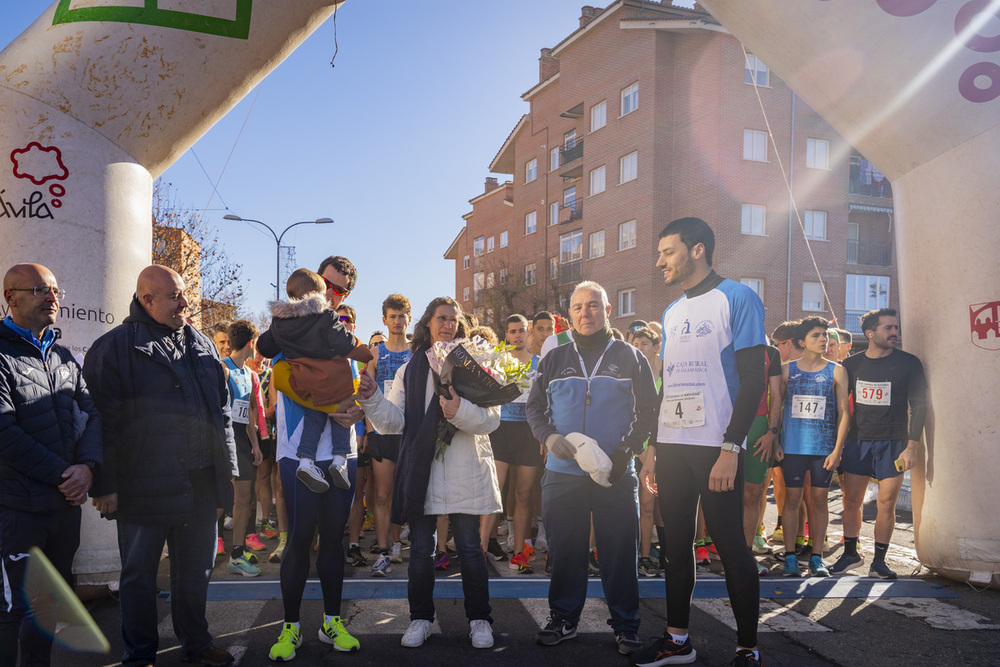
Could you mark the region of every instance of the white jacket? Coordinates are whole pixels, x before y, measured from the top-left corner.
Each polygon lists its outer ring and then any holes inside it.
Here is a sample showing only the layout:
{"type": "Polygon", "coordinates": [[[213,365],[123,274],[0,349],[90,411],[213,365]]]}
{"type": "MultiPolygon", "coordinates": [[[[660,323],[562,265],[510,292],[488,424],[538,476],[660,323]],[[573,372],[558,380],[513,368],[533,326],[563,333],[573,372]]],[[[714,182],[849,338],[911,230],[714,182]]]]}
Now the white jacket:
{"type": "MultiPolygon", "coordinates": [[[[424,510],[425,516],[456,513],[476,515],[487,515],[500,512],[502,508],[500,492],[489,434],[500,425],[500,407],[482,408],[465,399],[461,399],[457,414],[449,421],[459,428],[441,461],[435,456],[432,462],[424,510]]],[[[408,363],[398,369],[387,398],[379,388],[369,399],[357,398],[373,426],[382,434],[402,433],[404,426],[405,389],[404,376],[408,363]]],[[[437,398],[433,384],[433,376],[428,372],[425,409],[437,398]]]]}

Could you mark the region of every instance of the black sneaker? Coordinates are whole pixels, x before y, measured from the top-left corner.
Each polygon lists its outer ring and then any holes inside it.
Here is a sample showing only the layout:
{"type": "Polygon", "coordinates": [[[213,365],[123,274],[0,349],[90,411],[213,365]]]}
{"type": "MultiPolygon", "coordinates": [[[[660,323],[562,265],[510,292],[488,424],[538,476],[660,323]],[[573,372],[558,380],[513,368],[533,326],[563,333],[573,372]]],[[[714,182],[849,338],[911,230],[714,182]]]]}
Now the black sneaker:
{"type": "Polygon", "coordinates": [[[862,556],[855,554],[849,554],[843,553],[838,559],[829,569],[830,574],[834,576],[841,575],[864,564],[864,560],[862,556]]]}
{"type": "Polygon", "coordinates": [[[351,561],[352,566],[357,567],[364,567],[368,565],[368,561],[363,555],[358,544],[356,544],[349,547],[347,554],[348,557],[351,561]]]}
{"type": "Polygon", "coordinates": [[[736,667],[762,667],[764,661],[760,658],[755,656],[753,651],[746,649],[742,649],[737,651],[736,655],[730,664],[736,667]]]}
{"type": "Polygon", "coordinates": [[[633,654],[630,662],[636,667],[658,667],[671,664],[689,664],[696,660],[697,654],[691,645],[690,636],[681,644],[677,644],[667,632],[664,636],[657,639],[647,647],[633,654]]]}
{"type": "Polygon", "coordinates": [[[485,553],[489,559],[495,562],[504,562],[508,560],[508,558],[506,554],[500,546],[497,540],[493,539],[489,539],[485,553]]]}
{"type": "Polygon", "coordinates": [[[642,643],[635,632],[629,631],[623,631],[619,632],[615,632],[615,637],[619,653],[623,655],[630,655],[642,649],[642,643]]]}
{"type": "Polygon", "coordinates": [[[548,624],[536,634],[536,643],[540,645],[551,646],[558,644],[562,641],[576,637],[577,626],[556,617],[550,615],[548,624]]]}
{"type": "Polygon", "coordinates": [[[869,574],[870,577],[876,577],[882,579],[887,579],[891,580],[897,578],[897,574],[890,569],[883,560],[873,560],[870,567],[869,574]]]}

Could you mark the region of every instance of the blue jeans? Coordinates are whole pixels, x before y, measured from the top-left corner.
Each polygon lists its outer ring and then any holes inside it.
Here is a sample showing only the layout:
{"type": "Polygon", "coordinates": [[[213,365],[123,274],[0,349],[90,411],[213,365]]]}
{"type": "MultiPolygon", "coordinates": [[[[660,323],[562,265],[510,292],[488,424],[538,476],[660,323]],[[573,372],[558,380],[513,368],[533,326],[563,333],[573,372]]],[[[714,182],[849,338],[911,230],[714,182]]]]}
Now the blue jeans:
{"type": "MultiPolygon", "coordinates": [[[[489,589],[489,578],[484,554],[481,547],[479,530],[480,516],[465,514],[450,514],[450,520],[460,561],[465,611],[469,620],[486,620],[492,623],[489,589]]],[[[410,557],[408,569],[408,597],[411,620],[434,620],[435,612],[433,593],[435,581],[434,566],[436,543],[434,537],[437,515],[424,516],[410,517],[410,557]]]]}
{"type": "MultiPolygon", "coordinates": [[[[320,539],[316,565],[323,596],[325,614],[339,616],[341,612],[344,572],[343,535],[353,501],[358,460],[352,458],[347,460],[348,474],[352,488],[344,490],[333,486],[324,493],[311,492],[295,475],[299,460],[291,458],[282,458],[278,461],[283,494],[290,524],[288,538],[280,569],[280,582],[285,622],[299,622],[301,602],[310,567],[310,551],[314,535],[318,526],[320,539]]],[[[316,462],[326,479],[330,461],[316,462]]]]}
{"type": "Polygon", "coordinates": [[[589,476],[580,476],[545,470],[542,480],[542,511],[548,541],[551,576],[549,591],[549,606],[553,616],[577,625],[587,597],[588,557],[591,515],[595,534],[599,566],[604,594],[612,618],[607,623],[617,632],[624,631],[637,632],[640,623],[637,569],[638,545],[638,482],[634,473],[627,474],[608,489],[593,482],[589,476]]]}
{"type": "MultiPolygon", "coordinates": [[[[171,613],[174,630],[180,642],[182,657],[194,656],[213,645],[206,617],[206,603],[209,580],[215,561],[217,530],[214,468],[207,468],[190,472],[194,509],[187,521],[170,524],[136,524],[119,520],[117,524],[119,548],[122,562],[120,578],[120,607],[121,629],[125,652],[122,665],[142,665],[155,663],[158,648],[157,595],[156,578],[164,541],[169,549],[171,592],[171,613]]],[[[171,498],[164,498],[163,502],[171,502],[171,498]]]]}

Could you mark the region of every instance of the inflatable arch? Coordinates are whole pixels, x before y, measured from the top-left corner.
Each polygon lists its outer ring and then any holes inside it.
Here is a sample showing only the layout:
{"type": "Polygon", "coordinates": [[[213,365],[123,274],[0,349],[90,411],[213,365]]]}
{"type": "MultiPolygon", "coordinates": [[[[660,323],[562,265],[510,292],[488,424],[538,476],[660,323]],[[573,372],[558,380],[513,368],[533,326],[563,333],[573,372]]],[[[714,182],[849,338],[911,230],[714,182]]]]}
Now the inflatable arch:
{"type": "Polygon", "coordinates": [[[1000,207],[1000,38],[995,33],[997,10],[988,0],[701,0],[702,5],[892,180],[896,214],[902,328],[907,348],[923,360],[931,389],[932,407],[925,430],[925,454],[912,476],[917,553],[925,566],[955,580],[1000,588],[1000,521],[991,506],[1000,488],[1000,429],[995,411],[1000,393],[1000,227],[995,220],[1000,207]]]}
{"type": "MultiPolygon", "coordinates": [[[[78,353],[125,317],[139,270],[150,263],[152,182],[334,12],[342,0],[178,0],[158,2],[58,0],[0,55],[0,268],[24,261],[40,262],[51,269],[67,293],[57,325],[63,343],[78,353]]],[[[114,528],[87,505],[82,545],[73,569],[83,583],[116,583],[119,566],[114,528]]]]}

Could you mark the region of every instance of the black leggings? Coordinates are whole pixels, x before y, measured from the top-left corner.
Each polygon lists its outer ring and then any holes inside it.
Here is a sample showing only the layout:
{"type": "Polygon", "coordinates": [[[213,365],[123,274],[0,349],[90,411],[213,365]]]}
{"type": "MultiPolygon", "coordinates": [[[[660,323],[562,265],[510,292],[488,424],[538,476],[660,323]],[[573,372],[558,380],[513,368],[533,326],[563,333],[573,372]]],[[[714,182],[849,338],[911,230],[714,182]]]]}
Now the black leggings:
{"type": "Polygon", "coordinates": [[[700,497],[708,532],[717,548],[724,568],[728,593],[737,624],[737,639],[740,647],[755,648],[759,610],[759,580],[754,558],[744,539],[743,518],[744,453],[739,453],[739,463],[733,491],[713,492],[708,487],[710,473],[720,453],[720,448],[691,445],[658,444],[656,451],[656,477],[659,504],[666,537],[665,553],[667,559],[665,578],[668,626],[688,629],[691,600],[696,580],[693,544],[696,536],[698,502],[700,497]]]}

